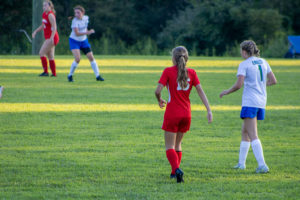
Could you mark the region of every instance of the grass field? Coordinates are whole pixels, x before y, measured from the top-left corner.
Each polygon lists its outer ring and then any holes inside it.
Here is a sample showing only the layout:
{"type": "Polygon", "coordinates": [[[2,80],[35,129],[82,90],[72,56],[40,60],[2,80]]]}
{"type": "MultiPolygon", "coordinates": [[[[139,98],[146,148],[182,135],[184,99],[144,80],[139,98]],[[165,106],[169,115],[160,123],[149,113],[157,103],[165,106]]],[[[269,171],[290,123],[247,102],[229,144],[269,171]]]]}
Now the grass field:
{"type": "MultiPolygon", "coordinates": [[[[181,167],[185,173],[185,184],[178,184],[169,179],[170,167],[165,155],[163,135],[161,128],[164,111],[158,108],[154,95],[154,91],[163,68],[171,65],[170,57],[122,56],[107,56],[96,57],[105,82],[97,82],[87,59],[83,58],[74,76],[75,83],[67,83],[67,75],[72,60],[72,56],[56,57],[58,78],[36,76],[42,72],[38,56],[0,56],[0,85],[6,86],[0,103],[0,199],[222,199],[300,199],[300,60],[282,60],[278,59],[268,60],[278,80],[279,84],[268,88],[268,106],[265,120],[258,125],[259,135],[262,142],[266,161],[270,168],[270,174],[258,175],[254,173],[257,163],[250,149],[246,171],[236,171],[231,168],[237,163],[239,150],[241,122],[239,115],[242,90],[220,100],[218,96],[221,91],[231,86],[236,79],[236,71],[241,59],[235,58],[207,58],[191,57],[188,65],[196,70],[213,110],[214,122],[208,126],[204,107],[193,89],[191,94],[192,112],[192,121],[191,130],[186,135],[183,141],[183,155],[181,167]]],[[[163,97],[167,100],[167,93],[164,88],[163,97]]]]}

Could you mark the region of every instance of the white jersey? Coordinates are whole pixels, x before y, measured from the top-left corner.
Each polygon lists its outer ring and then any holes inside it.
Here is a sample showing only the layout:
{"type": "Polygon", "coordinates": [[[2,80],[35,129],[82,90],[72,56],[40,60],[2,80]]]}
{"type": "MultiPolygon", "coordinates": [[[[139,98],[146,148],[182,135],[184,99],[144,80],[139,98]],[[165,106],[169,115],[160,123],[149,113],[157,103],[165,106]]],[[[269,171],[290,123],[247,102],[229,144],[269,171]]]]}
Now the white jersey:
{"type": "Polygon", "coordinates": [[[74,29],[75,28],[77,28],[79,33],[87,32],[88,25],[89,21],[89,17],[85,15],[81,18],[83,19],[79,19],[75,17],[72,21],[72,26],[71,24],[72,31],[70,37],[71,38],[77,41],[83,41],[87,39],[87,35],[76,36],[74,29]]]}
{"type": "Polygon", "coordinates": [[[271,69],[268,63],[264,59],[256,57],[250,57],[244,61],[240,64],[238,69],[237,76],[241,75],[245,76],[244,83],[244,89],[242,99],[242,106],[261,108],[265,109],[267,98],[266,86],[267,78],[267,74],[271,72],[271,69]]]}

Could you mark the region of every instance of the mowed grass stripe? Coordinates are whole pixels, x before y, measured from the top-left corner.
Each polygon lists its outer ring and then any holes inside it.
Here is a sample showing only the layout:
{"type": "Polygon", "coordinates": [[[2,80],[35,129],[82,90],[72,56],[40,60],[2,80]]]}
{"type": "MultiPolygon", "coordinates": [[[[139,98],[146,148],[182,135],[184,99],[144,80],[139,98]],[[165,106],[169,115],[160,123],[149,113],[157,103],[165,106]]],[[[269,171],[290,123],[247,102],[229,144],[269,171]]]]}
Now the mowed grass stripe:
{"type": "MultiPolygon", "coordinates": [[[[111,104],[107,103],[95,104],[62,104],[40,103],[0,103],[0,112],[5,113],[10,112],[14,113],[15,112],[71,112],[118,112],[139,111],[163,111],[157,105],[153,104],[111,104]]],[[[219,105],[217,106],[211,106],[212,111],[236,111],[241,109],[241,106],[219,105]]],[[[289,106],[291,105],[285,106],[281,105],[279,106],[271,105],[267,106],[267,110],[300,110],[300,106],[289,106]]],[[[192,105],[192,111],[205,111],[204,106],[200,105],[192,105]]]]}
{"type": "MultiPolygon", "coordinates": [[[[166,67],[172,65],[171,59],[158,59],[154,60],[148,59],[141,60],[125,59],[103,59],[97,59],[99,66],[120,66],[153,67],[166,67]]],[[[209,67],[230,67],[237,66],[243,61],[241,60],[196,60],[190,59],[188,62],[188,66],[193,67],[202,67],[200,66],[209,67]]],[[[6,67],[4,66],[17,67],[41,67],[41,61],[37,58],[35,59],[0,59],[1,66],[6,67]]],[[[277,60],[267,59],[271,66],[289,66],[300,67],[300,60],[277,60]]],[[[64,59],[56,59],[56,66],[70,66],[73,61],[73,57],[67,57],[64,59]]],[[[86,66],[90,66],[89,60],[83,58],[79,65],[86,66]]]]}
{"type": "MultiPolygon", "coordinates": [[[[115,74],[140,74],[149,73],[162,73],[162,70],[143,70],[145,69],[138,70],[134,70],[126,69],[122,70],[118,69],[101,69],[100,67],[100,72],[102,73],[115,74]]],[[[0,69],[0,73],[25,73],[29,74],[36,73],[41,73],[41,69],[0,69]]],[[[235,73],[238,71],[236,70],[205,70],[197,69],[196,72],[203,73],[235,73]]],[[[278,73],[282,72],[287,73],[299,73],[300,69],[292,69],[294,70],[288,69],[277,69],[272,71],[278,73]]],[[[80,69],[80,68],[76,70],[76,73],[86,74],[87,73],[93,73],[91,69],[80,69]]],[[[69,70],[65,69],[61,70],[59,69],[58,68],[57,73],[69,73],[69,70]]]]}

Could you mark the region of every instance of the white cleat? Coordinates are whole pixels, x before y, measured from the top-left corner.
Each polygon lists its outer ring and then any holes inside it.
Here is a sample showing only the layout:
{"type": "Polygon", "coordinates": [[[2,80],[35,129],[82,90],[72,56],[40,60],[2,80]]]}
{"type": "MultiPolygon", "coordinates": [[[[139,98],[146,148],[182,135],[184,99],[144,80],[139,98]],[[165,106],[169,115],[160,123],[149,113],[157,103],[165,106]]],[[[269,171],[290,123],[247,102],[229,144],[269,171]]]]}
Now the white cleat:
{"type": "Polygon", "coordinates": [[[246,165],[243,165],[238,163],[237,165],[232,168],[236,169],[245,170],[246,169],[246,165]]]}
{"type": "Polygon", "coordinates": [[[259,166],[256,170],[256,173],[268,173],[269,171],[269,169],[267,165],[261,165],[263,166],[259,166]]]}

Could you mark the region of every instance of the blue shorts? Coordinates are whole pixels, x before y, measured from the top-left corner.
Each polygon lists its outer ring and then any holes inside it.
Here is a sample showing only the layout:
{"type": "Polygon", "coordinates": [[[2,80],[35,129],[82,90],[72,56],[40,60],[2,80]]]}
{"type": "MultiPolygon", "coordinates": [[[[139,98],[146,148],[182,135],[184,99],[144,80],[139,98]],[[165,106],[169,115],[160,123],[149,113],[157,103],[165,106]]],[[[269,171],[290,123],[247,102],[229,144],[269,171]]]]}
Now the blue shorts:
{"type": "Polygon", "coordinates": [[[265,109],[253,107],[242,107],[241,113],[240,114],[240,118],[244,119],[245,118],[252,118],[257,117],[257,120],[264,120],[265,116],[265,109]]]}
{"type": "Polygon", "coordinates": [[[91,47],[88,41],[88,39],[87,39],[83,41],[77,41],[71,38],[69,38],[70,51],[71,50],[75,49],[79,49],[81,50],[86,54],[91,51],[91,47]]]}

